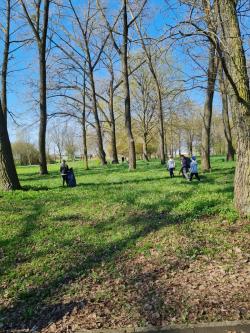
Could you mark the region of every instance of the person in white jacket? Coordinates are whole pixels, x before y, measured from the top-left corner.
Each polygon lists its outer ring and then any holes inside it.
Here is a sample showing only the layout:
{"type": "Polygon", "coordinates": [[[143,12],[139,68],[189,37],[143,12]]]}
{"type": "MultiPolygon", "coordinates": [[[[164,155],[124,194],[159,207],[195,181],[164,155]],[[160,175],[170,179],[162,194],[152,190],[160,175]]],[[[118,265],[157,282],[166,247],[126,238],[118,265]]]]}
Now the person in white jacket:
{"type": "Polygon", "coordinates": [[[168,161],[167,164],[167,165],[170,175],[171,178],[174,177],[175,162],[172,156],[171,156],[168,161]]]}

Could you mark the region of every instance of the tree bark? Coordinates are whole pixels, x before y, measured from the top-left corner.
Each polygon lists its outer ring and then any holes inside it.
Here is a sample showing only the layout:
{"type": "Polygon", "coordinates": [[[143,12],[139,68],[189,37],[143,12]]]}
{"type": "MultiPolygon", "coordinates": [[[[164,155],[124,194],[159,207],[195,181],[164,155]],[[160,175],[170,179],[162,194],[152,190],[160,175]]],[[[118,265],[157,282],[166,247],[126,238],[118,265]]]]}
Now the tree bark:
{"type": "Polygon", "coordinates": [[[160,86],[157,78],[155,73],[155,77],[154,78],[157,90],[158,102],[158,108],[159,126],[160,130],[159,134],[160,140],[160,155],[161,163],[163,166],[166,162],[165,149],[165,144],[164,125],[164,118],[162,102],[162,98],[160,86]]]}
{"type": "Polygon", "coordinates": [[[87,139],[86,122],[86,75],[84,71],[84,76],[83,81],[84,79],[83,86],[83,101],[82,118],[82,129],[83,145],[83,149],[85,164],[85,169],[88,170],[89,170],[88,159],[87,139]]]}
{"type": "Polygon", "coordinates": [[[144,50],[148,60],[148,65],[151,73],[154,80],[157,93],[158,101],[158,109],[159,129],[160,129],[159,134],[160,142],[159,147],[161,163],[163,166],[166,162],[165,147],[165,142],[164,121],[164,115],[162,101],[162,96],[160,84],[157,75],[155,68],[154,68],[151,55],[150,50],[148,50],[146,44],[145,44],[143,36],[137,22],[135,22],[136,28],[141,39],[143,50],[144,50]]]}
{"type": "Polygon", "coordinates": [[[225,82],[225,78],[222,70],[221,65],[220,65],[218,73],[219,73],[219,83],[221,96],[222,102],[222,115],[224,128],[224,132],[227,144],[227,161],[232,160],[234,160],[235,151],[233,146],[232,139],[230,123],[229,119],[228,102],[228,95],[225,82]]]}
{"type": "Polygon", "coordinates": [[[246,59],[240,31],[236,8],[236,2],[232,0],[217,0],[221,21],[220,21],[224,35],[226,50],[228,56],[225,60],[227,67],[227,74],[224,67],[223,68],[228,78],[234,93],[232,97],[234,104],[233,109],[232,107],[234,125],[236,130],[237,138],[237,159],[234,186],[234,194],[235,206],[242,215],[250,216],[250,98],[249,79],[247,71],[246,59]]]}
{"type": "Polygon", "coordinates": [[[20,189],[20,185],[15,166],[12,151],[10,142],[8,134],[7,125],[5,120],[5,116],[2,109],[1,102],[0,103],[0,188],[3,190],[13,190],[20,189]]]}
{"type": "Polygon", "coordinates": [[[103,148],[103,143],[102,132],[99,118],[97,106],[96,91],[95,87],[95,83],[93,73],[90,62],[89,65],[89,75],[91,87],[92,97],[92,102],[93,110],[95,121],[95,125],[97,136],[97,141],[98,147],[99,157],[103,166],[107,164],[106,158],[106,154],[103,148]]]}
{"type": "Polygon", "coordinates": [[[27,20],[32,30],[37,43],[39,56],[39,70],[40,78],[39,76],[40,84],[39,90],[40,98],[40,115],[39,138],[39,148],[40,170],[40,174],[48,174],[47,166],[46,151],[46,140],[47,118],[47,99],[46,95],[47,91],[46,78],[46,53],[47,35],[49,14],[49,10],[50,0],[44,0],[43,17],[43,23],[41,28],[40,25],[40,20],[41,22],[40,11],[41,1],[36,4],[36,12],[35,23],[28,11],[24,1],[20,0],[22,6],[27,20]]]}
{"type": "Polygon", "coordinates": [[[2,87],[1,92],[1,96],[2,110],[7,124],[7,116],[8,112],[7,103],[7,77],[8,67],[9,57],[10,37],[10,0],[6,0],[6,22],[5,35],[4,46],[3,61],[2,65],[1,82],[2,87]]]}
{"type": "Polygon", "coordinates": [[[47,92],[46,81],[46,46],[44,45],[40,45],[39,48],[39,57],[40,79],[40,115],[39,138],[39,144],[40,166],[40,174],[45,175],[43,174],[48,174],[47,166],[46,149],[46,140],[47,118],[47,103],[46,96],[47,92]]]}
{"type": "Polygon", "coordinates": [[[213,101],[214,91],[216,76],[216,64],[215,49],[214,44],[210,43],[209,51],[209,55],[208,74],[207,72],[208,79],[204,109],[203,120],[202,136],[201,149],[201,165],[203,171],[210,171],[211,167],[210,158],[210,151],[211,129],[212,111],[213,105],[213,101]]]}
{"type": "Polygon", "coordinates": [[[114,77],[112,72],[111,77],[112,75],[111,79],[109,93],[109,105],[110,119],[111,135],[111,139],[112,163],[117,164],[119,164],[118,156],[117,152],[116,135],[116,128],[114,112],[114,92],[113,87],[114,77]]]}
{"type": "Polygon", "coordinates": [[[193,139],[191,134],[188,139],[188,147],[190,156],[194,155],[193,154],[193,139]]]}
{"type": "Polygon", "coordinates": [[[148,154],[147,138],[147,133],[145,132],[143,136],[143,158],[145,161],[149,161],[148,154]]]}
{"type": "Polygon", "coordinates": [[[106,158],[106,154],[103,147],[103,143],[102,132],[98,113],[97,102],[96,91],[93,68],[89,46],[89,44],[86,33],[83,33],[86,49],[87,60],[90,84],[92,97],[92,104],[94,117],[95,121],[95,125],[97,136],[98,151],[100,160],[103,166],[107,164],[106,158]]]}
{"type": "Polygon", "coordinates": [[[121,56],[122,64],[122,71],[124,86],[125,108],[125,127],[127,131],[128,140],[129,146],[129,169],[132,170],[136,169],[136,159],[135,144],[133,135],[132,130],[131,116],[130,97],[129,75],[128,74],[128,29],[127,6],[127,0],[123,0],[123,45],[122,49],[123,49],[121,56]]]}

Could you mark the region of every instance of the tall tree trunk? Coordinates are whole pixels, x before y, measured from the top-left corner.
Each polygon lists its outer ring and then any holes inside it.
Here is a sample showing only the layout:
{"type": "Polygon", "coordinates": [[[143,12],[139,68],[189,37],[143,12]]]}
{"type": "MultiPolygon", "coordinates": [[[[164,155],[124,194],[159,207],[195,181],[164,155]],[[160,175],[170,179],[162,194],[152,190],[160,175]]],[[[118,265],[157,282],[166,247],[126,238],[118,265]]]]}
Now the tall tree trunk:
{"type": "Polygon", "coordinates": [[[107,164],[106,158],[106,154],[103,147],[103,142],[102,131],[99,118],[97,104],[96,90],[93,69],[91,61],[91,56],[89,48],[89,43],[87,37],[88,36],[84,33],[83,35],[85,42],[87,58],[87,62],[88,66],[90,83],[92,98],[92,104],[94,117],[95,121],[95,125],[97,137],[98,151],[100,160],[103,166],[107,164]]]}
{"type": "Polygon", "coordinates": [[[93,73],[90,62],[89,65],[89,75],[91,87],[92,97],[92,102],[93,110],[95,121],[95,125],[97,136],[98,149],[99,157],[103,166],[107,164],[106,158],[106,154],[103,147],[103,143],[102,132],[99,117],[98,112],[96,95],[95,84],[93,73]]]}
{"type": "Polygon", "coordinates": [[[110,84],[109,95],[109,106],[110,118],[111,124],[110,122],[111,130],[111,143],[112,159],[112,163],[117,164],[119,164],[118,156],[117,152],[116,135],[116,128],[114,112],[114,98],[113,83],[114,79],[113,74],[112,72],[112,76],[110,84]]]}
{"type": "MultiPolygon", "coordinates": [[[[62,161],[62,153],[60,149],[59,151],[59,158],[60,164],[62,161]]],[[[54,156],[55,161],[56,160],[56,156],[54,156]]]]}
{"type": "Polygon", "coordinates": [[[48,174],[47,166],[46,149],[46,140],[47,118],[47,103],[46,96],[47,92],[46,81],[46,54],[45,45],[40,45],[39,48],[39,56],[40,78],[40,115],[39,138],[39,143],[40,165],[40,174],[48,174]]]}
{"type": "Polygon", "coordinates": [[[147,138],[147,134],[148,133],[144,132],[143,137],[143,158],[145,161],[149,161],[148,154],[147,138]]]}
{"type": "Polygon", "coordinates": [[[243,215],[250,216],[250,100],[249,77],[248,77],[246,61],[236,9],[236,2],[231,0],[218,0],[219,15],[220,15],[225,41],[226,51],[229,55],[226,60],[226,68],[223,67],[225,73],[229,79],[232,88],[234,92],[232,99],[235,104],[232,109],[234,125],[236,130],[237,138],[237,159],[235,177],[234,183],[235,205],[239,212],[243,215]]]}
{"type": "Polygon", "coordinates": [[[179,129],[178,138],[178,145],[179,157],[181,154],[181,132],[179,129]]]}
{"type": "Polygon", "coordinates": [[[234,160],[234,156],[235,152],[232,141],[231,129],[230,125],[228,107],[228,93],[226,88],[225,79],[222,69],[220,64],[218,74],[219,72],[219,83],[221,96],[222,102],[222,115],[224,128],[224,132],[227,144],[227,161],[232,160],[234,160]]]}
{"type": "Polygon", "coordinates": [[[192,136],[191,134],[188,140],[188,147],[190,156],[194,155],[193,154],[193,141],[192,136]]]}
{"type": "Polygon", "coordinates": [[[124,86],[125,108],[125,127],[127,131],[128,140],[129,146],[129,169],[132,170],[136,169],[136,157],[135,144],[133,135],[132,130],[131,116],[130,97],[129,75],[128,74],[128,30],[127,7],[127,0],[123,0],[123,45],[122,50],[123,48],[122,55],[122,71],[124,86]]]}
{"type": "Polygon", "coordinates": [[[84,72],[83,94],[83,101],[82,118],[82,129],[83,145],[83,149],[85,165],[85,169],[88,170],[89,170],[88,159],[87,139],[86,122],[86,75],[84,72]]]}
{"type": "Polygon", "coordinates": [[[207,72],[208,82],[207,86],[205,103],[204,107],[203,122],[202,134],[201,151],[201,165],[203,171],[208,171],[211,169],[210,158],[210,150],[211,128],[212,112],[214,91],[216,76],[216,64],[215,49],[214,45],[210,42],[209,55],[208,74],[207,72]]]}
{"type": "Polygon", "coordinates": [[[48,174],[47,166],[46,151],[46,140],[47,118],[47,103],[46,94],[47,90],[46,81],[46,51],[47,35],[48,25],[50,0],[43,0],[43,21],[41,18],[41,7],[42,1],[38,1],[36,4],[36,14],[30,15],[26,6],[25,1],[19,0],[22,6],[27,20],[32,30],[37,43],[39,55],[40,87],[39,86],[40,100],[40,115],[39,138],[39,148],[40,170],[40,174],[48,174]],[[40,22],[43,24],[40,27],[40,22]]]}
{"type": "Polygon", "coordinates": [[[165,142],[164,121],[164,115],[162,101],[162,96],[160,84],[157,75],[157,73],[154,67],[152,59],[151,52],[147,47],[144,41],[144,39],[141,31],[136,21],[135,20],[135,25],[138,33],[141,39],[142,45],[148,60],[148,65],[151,73],[154,80],[157,93],[158,101],[158,109],[159,129],[160,129],[159,133],[159,137],[160,141],[159,146],[160,155],[161,163],[163,166],[166,162],[165,150],[165,142]]]}
{"type": "Polygon", "coordinates": [[[2,109],[1,102],[0,103],[0,188],[3,190],[11,190],[20,189],[20,185],[17,174],[14,162],[11,146],[8,134],[6,120],[5,122],[5,117],[2,109]]]}
{"type": "Polygon", "coordinates": [[[163,166],[166,162],[165,149],[165,144],[164,125],[164,117],[162,101],[161,89],[157,78],[155,73],[154,72],[155,77],[154,78],[156,86],[157,91],[158,103],[158,112],[159,124],[160,132],[159,130],[160,144],[160,155],[161,163],[163,166]]]}
{"type": "Polygon", "coordinates": [[[7,116],[8,112],[7,103],[7,79],[8,65],[9,57],[10,37],[10,0],[6,0],[6,22],[5,35],[4,46],[3,61],[2,66],[1,81],[2,87],[1,92],[1,96],[2,110],[7,124],[7,116]]]}

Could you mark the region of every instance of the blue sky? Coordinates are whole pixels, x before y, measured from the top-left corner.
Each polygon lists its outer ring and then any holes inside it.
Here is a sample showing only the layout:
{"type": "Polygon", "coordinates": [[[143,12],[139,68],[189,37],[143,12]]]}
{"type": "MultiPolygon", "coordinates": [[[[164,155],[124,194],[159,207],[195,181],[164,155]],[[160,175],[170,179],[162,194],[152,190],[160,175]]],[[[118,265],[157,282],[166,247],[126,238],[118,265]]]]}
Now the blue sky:
{"type": "MultiPolygon", "coordinates": [[[[36,142],[38,127],[36,121],[37,108],[35,103],[31,102],[32,98],[30,80],[36,81],[38,77],[38,66],[37,51],[35,43],[23,48],[16,52],[10,62],[10,70],[13,71],[9,76],[8,81],[9,92],[8,96],[9,110],[15,115],[17,123],[28,125],[27,130],[33,141],[36,142]]],[[[148,33],[152,36],[158,36],[165,33],[169,25],[173,25],[184,15],[184,7],[179,5],[177,1],[173,0],[149,0],[147,15],[148,25],[148,33]]],[[[172,51],[172,56],[176,63],[177,67],[182,69],[184,77],[192,75],[197,70],[196,66],[184,52],[180,46],[175,45],[172,51]]],[[[191,99],[202,107],[204,99],[204,93],[200,88],[186,93],[191,99]]],[[[15,140],[16,132],[16,127],[13,121],[9,120],[9,127],[11,141],[15,140]]],[[[215,100],[215,109],[220,109],[220,101],[216,93],[215,100]]],[[[29,26],[21,31],[22,36],[27,36],[30,32],[29,26]]],[[[108,2],[114,9],[117,5],[117,1],[112,0],[108,2]]],[[[48,113],[55,106],[48,100],[48,113]]],[[[75,0],[76,5],[83,2],[79,0],[75,0]]],[[[0,46],[2,51],[3,44],[1,42],[0,46]]]]}

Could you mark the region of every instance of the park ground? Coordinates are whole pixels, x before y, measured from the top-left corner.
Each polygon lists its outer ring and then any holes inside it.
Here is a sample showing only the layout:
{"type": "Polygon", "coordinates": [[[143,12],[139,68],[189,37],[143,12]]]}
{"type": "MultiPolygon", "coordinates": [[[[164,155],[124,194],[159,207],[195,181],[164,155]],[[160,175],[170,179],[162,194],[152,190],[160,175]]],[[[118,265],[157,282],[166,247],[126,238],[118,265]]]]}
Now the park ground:
{"type": "Polygon", "coordinates": [[[233,186],[234,162],[224,162],[221,156],[212,159],[213,171],[202,176],[202,182],[188,182],[180,177],[170,179],[166,170],[158,161],[139,162],[136,172],[129,172],[126,164],[102,167],[93,162],[89,171],[84,170],[81,162],[70,163],[74,168],[78,184],[77,188],[62,188],[58,165],[49,165],[49,176],[38,176],[38,167],[18,167],[19,176],[24,190],[6,193],[0,192],[0,331],[4,332],[11,331],[27,332],[31,329],[41,332],[71,332],[79,328],[88,329],[140,326],[250,319],[249,282],[250,251],[249,221],[239,217],[233,207],[233,186]]]}

